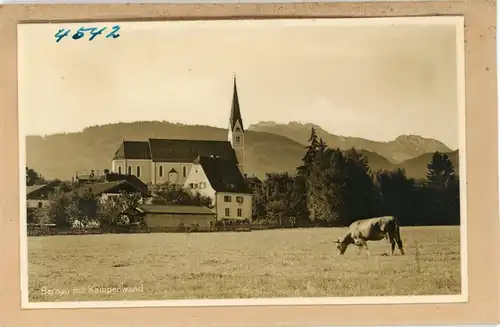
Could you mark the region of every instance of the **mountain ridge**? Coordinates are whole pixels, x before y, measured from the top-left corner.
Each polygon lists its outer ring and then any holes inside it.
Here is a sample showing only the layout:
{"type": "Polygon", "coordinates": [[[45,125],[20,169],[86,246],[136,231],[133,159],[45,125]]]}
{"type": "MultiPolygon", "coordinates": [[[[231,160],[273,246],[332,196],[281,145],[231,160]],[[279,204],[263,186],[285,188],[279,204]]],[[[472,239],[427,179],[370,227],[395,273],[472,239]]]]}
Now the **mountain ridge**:
{"type": "MultiPolygon", "coordinates": [[[[164,121],[140,121],[136,122],[118,123],[88,127],[79,132],[63,133],[41,136],[30,135],[26,137],[26,164],[47,178],[71,179],[77,171],[87,171],[91,169],[97,169],[102,170],[111,166],[111,159],[123,140],[146,140],[150,138],[167,138],[217,140],[227,140],[227,129],[201,125],[188,125],[180,123],[172,123],[164,121]]],[[[246,129],[245,138],[245,165],[247,173],[263,178],[266,172],[294,172],[305,152],[305,144],[307,139],[302,143],[276,133],[246,129]]],[[[405,163],[395,163],[380,153],[369,148],[355,147],[368,157],[370,168],[375,171],[382,169],[393,169],[406,165],[407,170],[414,172],[408,176],[419,178],[424,177],[426,168],[422,161],[426,158],[405,163]]],[[[409,159],[420,157],[416,155],[409,159]]],[[[329,144],[328,147],[337,147],[329,144]]]]}
{"type": "Polygon", "coordinates": [[[425,138],[419,135],[409,134],[400,135],[393,140],[385,142],[383,141],[375,141],[358,137],[348,137],[332,134],[325,130],[321,126],[310,123],[291,122],[287,124],[281,124],[270,121],[264,121],[256,124],[252,124],[246,129],[253,131],[268,132],[284,136],[305,145],[307,142],[311,128],[315,128],[317,133],[330,147],[334,148],[347,149],[353,147],[366,150],[377,153],[387,158],[393,163],[399,163],[423,154],[437,151],[442,152],[452,152],[452,150],[442,142],[431,138],[425,138]]]}

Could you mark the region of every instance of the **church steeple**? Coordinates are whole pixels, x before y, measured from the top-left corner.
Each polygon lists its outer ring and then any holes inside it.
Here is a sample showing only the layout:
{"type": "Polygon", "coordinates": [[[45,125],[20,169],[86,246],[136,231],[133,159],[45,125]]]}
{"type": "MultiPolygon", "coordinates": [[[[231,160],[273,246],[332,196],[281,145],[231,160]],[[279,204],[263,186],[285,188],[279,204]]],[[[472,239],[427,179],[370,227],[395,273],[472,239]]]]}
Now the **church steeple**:
{"type": "Polygon", "coordinates": [[[236,81],[236,77],[234,74],[233,79],[233,95],[231,108],[230,119],[230,124],[229,128],[234,131],[235,127],[238,121],[241,128],[241,132],[243,132],[243,122],[242,120],[240,108],[238,94],[236,81]]]}
{"type": "Polygon", "coordinates": [[[229,119],[228,140],[235,152],[238,163],[238,166],[242,174],[244,174],[244,135],[243,122],[240,107],[235,76],[233,76],[233,94],[231,106],[231,111],[229,119]]]}

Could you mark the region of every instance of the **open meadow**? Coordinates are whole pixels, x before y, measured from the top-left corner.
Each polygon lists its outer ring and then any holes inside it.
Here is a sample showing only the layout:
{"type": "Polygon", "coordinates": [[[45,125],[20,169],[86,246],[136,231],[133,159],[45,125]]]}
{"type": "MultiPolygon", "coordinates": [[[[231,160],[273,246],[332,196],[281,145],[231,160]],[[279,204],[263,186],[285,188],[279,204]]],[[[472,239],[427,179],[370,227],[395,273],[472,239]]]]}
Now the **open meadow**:
{"type": "Polygon", "coordinates": [[[180,234],[170,233],[146,234],[118,234],[32,237],[28,238],[29,301],[206,299],[272,297],[321,297],[419,295],[446,295],[459,294],[461,290],[460,257],[460,227],[447,227],[401,227],[401,236],[404,243],[406,255],[401,257],[396,247],[396,256],[385,256],[390,248],[388,241],[368,242],[371,257],[362,252],[359,256],[356,246],[350,246],[344,256],[336,256],[334,240],[347,230],[343,228],[321,228],[255,231],[244,233],[233,232],[180,234]],[[102,288],[131,287],[129,292],[102,292],[97,289],[102,288]]]}

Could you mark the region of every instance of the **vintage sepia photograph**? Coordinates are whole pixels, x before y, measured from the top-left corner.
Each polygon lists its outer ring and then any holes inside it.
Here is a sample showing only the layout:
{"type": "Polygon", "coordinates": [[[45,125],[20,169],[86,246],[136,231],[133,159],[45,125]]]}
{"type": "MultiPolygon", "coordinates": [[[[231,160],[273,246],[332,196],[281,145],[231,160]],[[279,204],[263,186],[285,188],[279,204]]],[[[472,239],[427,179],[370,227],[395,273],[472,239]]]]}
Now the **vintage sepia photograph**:
{"type": "Polygon", "coordinates": [[[20,159],[21,291],[23,308],[253,305],[409,303],[467,302],[465,122],[463,17],[417,17],[399,18],[287,19],[32,23],[18,24],[18,86],[20,159]]]}

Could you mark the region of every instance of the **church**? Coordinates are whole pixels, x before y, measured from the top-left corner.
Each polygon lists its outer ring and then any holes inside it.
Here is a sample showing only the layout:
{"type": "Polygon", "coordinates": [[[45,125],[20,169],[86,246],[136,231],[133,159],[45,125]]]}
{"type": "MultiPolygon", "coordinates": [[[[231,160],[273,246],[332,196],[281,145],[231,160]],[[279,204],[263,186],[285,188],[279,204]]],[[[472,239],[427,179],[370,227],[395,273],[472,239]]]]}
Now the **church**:
{"type": "Polygon", "coordinates": [[[244,174],[244,130],[236,83],[236,77],[233,81],[233,94],[228,127],[228,141],[191,140],[177,139],[149,139],[145,141],[134,141],[124,140],[112,159],[112,172],[120,174],[134,175],[146,184],[151,185],[156,185],[168,182],[183,185],[188,177],[195,160],[199,157],[210,157],[228,160],[237,165],[241,174],[244,174]]]}

